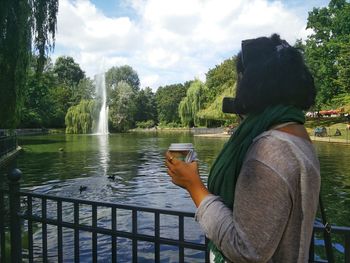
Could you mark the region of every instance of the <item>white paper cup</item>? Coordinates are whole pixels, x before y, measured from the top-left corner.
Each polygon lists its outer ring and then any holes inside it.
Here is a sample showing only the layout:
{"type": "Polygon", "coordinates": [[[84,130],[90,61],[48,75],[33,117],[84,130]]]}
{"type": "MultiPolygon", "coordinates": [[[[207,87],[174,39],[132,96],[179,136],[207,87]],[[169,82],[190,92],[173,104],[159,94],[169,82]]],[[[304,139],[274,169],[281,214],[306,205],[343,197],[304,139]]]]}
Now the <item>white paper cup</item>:
{"type": "Polygon", "coordinates": [[[169,146],[168,150],[172,155],[173,156],[178,159],[187,162],[191,162],[197,160],[197,155],[195,151],[192,143],[173,143],[169,146]]]}

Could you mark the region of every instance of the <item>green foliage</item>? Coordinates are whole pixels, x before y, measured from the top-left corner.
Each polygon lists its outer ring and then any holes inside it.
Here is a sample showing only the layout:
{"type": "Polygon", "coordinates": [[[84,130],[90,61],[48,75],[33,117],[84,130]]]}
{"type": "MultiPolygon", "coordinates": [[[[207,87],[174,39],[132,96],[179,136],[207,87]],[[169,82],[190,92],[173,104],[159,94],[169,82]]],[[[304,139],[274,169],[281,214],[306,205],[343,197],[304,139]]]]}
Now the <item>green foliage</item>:
{"type": "MultiPolygon", "coordinates": [[[[24,102],[22,108],[22,112],[19,127],[30,128],[46,127],[51,126],[51,122],[56,111],[54,101],[55,97],[50,96],[51,90],[55,87],[56,83],[54,76],[51,71],[44,71],[42,74],[38,75],[35,73],[34,68],[31,68],[27,77],[27,88],[24,95],[24,102]]],[[[50,66],[46,64],[46,68],[50,69],[50,66]]]]}
{"type": "Polygon", "coordinates": [[[67,103],[71,100],[71,95],[67,86],[63,85],[59,85],[52,88],[49,93],[50,99],[51,101],[52,99],[52,106],[55,110],[52,117],[54,121],[55,125],[54,127],[58,128],[59,127],[64,127],[65,121],[65,116],[68,110],[71,106],[74,106],[70,103],[67,103]]]}
{"type": "Polygon", "coordinates": [[[230,120],[234,121],[236,120],[236,116],[232,114],[226,114],[222,112],[222,101],[224,97],[231,97],[234,93],[234,88],[230,86],[226,85],[223,85],[222,90],[223,88],[223,92],[217,96],[213,102],[205,109],[198,112],[197,115],[199,118],[209,120],[230,120]]]}
{"type": "Polygon", "coordinates": [[[343,113],[350,113],[350,94],[341,94],[336,96],[329,102],[329,104],[328,105],[324,105],[324,109],[339,109],[343,111],[343,113]]]}
{"type": "Polygon", "coordinates": [[[136,95],[136,106],[135,121],[138,122],[145,122],[143,121],[151,120],[156,123],[157,121],[157,112],[156,99],[155,95],[149,87],[146,87],[146,88],[139,91],[136,95]]]}
{"type": "Polygon", "coordinates": [[[154,120],[149,120],[145,121],[142,121],[136,122],[136,127],[142,129],[149,129],[154,127],[155,125],[155,124],[154,120]]]}
{"type": "Polygon", "coordinates": [[[118,85],[118,83],[122,81],[127,83],[133,90],[136,93],[139,89],[140,83],[138,75],[136,71],[131,67],[127,65],[122,66],[110,68],[106,73],[106,86],[109,94],[112,90],[114,90],[118,85]]]}
{"type": "Polygon", "coordinates": [[[57,128],[65,126],[65,117],[70,107],[77,105],[83,100],[91,100],[94,95],[94,87],[93,83],[90,79],[85,77],[85,73],[80,68],[79,64],[75,63],[74,59],[71,57],[62,56],[57,59],[53,67],[49,69],[46,73],[52,75],[55,81],[48,88],[48,95],[42,99],[47,103],[51,104],[42,109],[50,113],[46,115],[50,118],[50,121],[43,124],[44,126],[55,127],[57,128]]]}
{"type": "Polygon", "coordinates": [[[57,76],[58,79],[61,84],[65,84],[67,86],[72,87],[77,86],[81,79],[85,78],[85,72],[81,70],[80,65],[76,63],[72,57],[66,56],[60,56],[62,57],[58,57],[55,63],[54,68],[54,72],[57,76]]]}
{"type": "Polygon", "coordinates": [[[171,122],[167,123],[163,122],[160,122],[158,126],[158,127],[162,129],[165,128],[180,128],[182,127],[180,123],[176,122],[171,122]]]}
{"type": "Polygon", "coordinates": [[[215,100],[216,96],[223,92],[223,85],[225,84],[229,86],[233,86],[235,83],[237,78],[236,69],[235,62],[236,64],[236,59],[237,58],[233,57],[223,61],[220,65],[216,65],[215,68],[209,70],[206,74],[206,85],[208,88],[208,102],[211,102],[215,100]]]}
{"type": "Polygon", "coordinates": [[[88,100],[92,99],[95,95],[95,87],[93,81],[89,78],[87,78],[85,77],[81,79],[78,84],[73,91],[73,101],[75,104],[84,99],[87,100],[88,100]]]}
{"type": "Polygon", "coordinates": [[[337,62],[338,62],[335,66],[335,67],[337,71],[337,77],[335,80],[335,82],[340,88],[343,93],[350,93],[350,44],[349,46],[350,40],[350,33],[347,40],[342,43],[339,43],[339,54],[337,62]]]}
{"type": "Polygon", "coordinates": [[[94,92],[94,88],[93,84],[91,80],[85,77],[85,73],[75,61],[72,57],[61,56],[57,59],[53,68],[53,71],[56,77],[57,82],[59,86],[62,90],[61,94],[65,93],[64,100],[58,101],[61,105],[64,112],[68,111],[68,108],[79,103],[83,99],[92,99],[94,92]]]}
{"type": "Polygon", "coordinates": [[[27,73],[32,51],[32,44],[37,51],[39,55],[37,66],[37,71],[41,73],[45,60],[45,53],[52,48],[55,36],[56,24],[56,19],[58,8],[58,0],[38,0],[24,1],[2,0],[0,7],[0,80],[1,85],[0,108],[0,127],[7,128],[15,127],[19,122],[26,84],[27,73]]]}
{"type": "Polygon", "coordinates": [[[178,109],[180,102],[186,95],[186,91],[187,91],[186,87],[182,84],[175,84],[169,85],[163,87],[159,87],[156,93],[157,109],[159,122],[168,123],[174,122],[175,123],[180,123],[180,117],[178,113],[178,109]]]}
{"type": "Polygon", "coordinates": [[[128,83],[124,81],[120,81],[112,92],[111,94],[109,108],[109,112],[110,128],[115,131],[120,132],[124,132],[134,127],[134,118],[136,110],[135,97],[136,95],[133,89],[128,83]]]}
{"type": "Polygon", "coordinates": [[[200,110],[204,108],[205,96],[208,90],[204,84],[199,80],[194,80],[190,85],[186,93],[186,97],[182,99],[179,105],[179,113],[181,120],[182,124],[189,127],[202,125],[199,118],[198,118],[197,114],[200,110]]]}
{"type": "Polygon", "coordinates": [[[315,83],[318,90],[317,103],[320,105],[327,103],[334,97],[344,92],[348,92],[349,86],[349,73],[348,69],[349,63],[349,51],[348,49],[350,37],[350,3],[344,0],[331,0],[328,7],[320,8],[314,8],[309,14],[307,28],[312,29],[313,33],[309,37],[306,42],[305,51],[306,60],[315,78],[315,83]]]}
{"type": "Polygon", "coordinates": [[[86,134],[91,133],[95,130],[97,123],[94,121],[98,119],[99,107],[98,103],[93,100],[82,100],[78,105],[70,107],[65,117],[66,133],[81,134],[86,134]]]}

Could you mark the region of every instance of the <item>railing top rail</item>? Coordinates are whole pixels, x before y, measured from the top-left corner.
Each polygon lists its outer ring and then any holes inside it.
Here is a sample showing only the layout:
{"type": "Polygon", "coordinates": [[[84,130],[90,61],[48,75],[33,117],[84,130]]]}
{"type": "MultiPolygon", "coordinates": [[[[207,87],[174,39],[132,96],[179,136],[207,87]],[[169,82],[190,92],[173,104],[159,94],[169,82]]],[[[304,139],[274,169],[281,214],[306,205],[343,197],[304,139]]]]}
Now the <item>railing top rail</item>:
{"type": "MultiPolygon", "coordinates": [[[[332,233],[340,233],[350,235],[350,227],[342,226],[340,226],[332,225],[331,228],[332,233]]],[[[324,230],[324,226],[323,225],[315,224],[314,225],[314,229],[317,231],[322,231],[324,230]]]]}
{"type": "Polygon", "coordinates": [[[107,207],[120,209],[131,210],[135,210],[143,212],[159,213],[164,214],[170,215],[190,217],[194,217],[195,213],[193,212],[182,211],[174,210],[162,209],[147,207],[138,206],[132,205],[118,204],[107,202],[96,201],[79,199],[75,198],[72,198],[57,196],[42,194],[34,193],[29,191],[23,190],[20,191],[21,196],[30,196],[34,198],[44,198],[50,200],[65,202],[76,203],[88,205],[107,207]]]}
{"type": "MultiPolygon", "coordinates": [[[[76,203],[88,205],[97,206],[107,207],[120,209],[131,210],[135,210],[143,212],[147,212],[164,214],[171,215],[179,216],[179,215],[187,217],[194,217],[195,213],[193,212],[175,210],[154,208],[150,207],[145,207],[133,205],[119,204],[107,202],[88,200],[73,198],[57,196],[44,194],[35,193],[25,190],[21,190],[20,193],[23,196],[30,196],[34,198],[44,198],[48,200],[59,201],[63,202],[76,203]]],[[[350,235],[350,227],[344,226],[338,226],[332,225],[332,233],[340,233],[350,235]]],[[[315,223],[314,228],[317,231],[324,231],[324,225],[315,223]]]]}

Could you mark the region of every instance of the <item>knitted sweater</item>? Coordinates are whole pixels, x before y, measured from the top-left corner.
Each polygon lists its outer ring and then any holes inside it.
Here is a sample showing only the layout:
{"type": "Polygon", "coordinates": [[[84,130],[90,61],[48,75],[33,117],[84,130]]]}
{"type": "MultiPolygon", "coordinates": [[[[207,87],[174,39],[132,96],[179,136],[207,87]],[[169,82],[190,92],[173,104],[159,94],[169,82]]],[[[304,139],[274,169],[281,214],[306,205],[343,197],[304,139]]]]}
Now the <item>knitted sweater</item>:
{"type": "Polygon", "coordinates": [[[308,141],[296,136],[276,130],[269,130],[256,137],[246,155],[236,186],[233,209],[225,206],[220,197],[213,195],[207,196],[201,203],[196,212],[196,219],[204,230],[206,234],[222,252],[229,262],[281,262],[286,263],[307,262],[314,220],[317,209],[320,185],[320,173],[319,162],[312,144],[308,141]]]}

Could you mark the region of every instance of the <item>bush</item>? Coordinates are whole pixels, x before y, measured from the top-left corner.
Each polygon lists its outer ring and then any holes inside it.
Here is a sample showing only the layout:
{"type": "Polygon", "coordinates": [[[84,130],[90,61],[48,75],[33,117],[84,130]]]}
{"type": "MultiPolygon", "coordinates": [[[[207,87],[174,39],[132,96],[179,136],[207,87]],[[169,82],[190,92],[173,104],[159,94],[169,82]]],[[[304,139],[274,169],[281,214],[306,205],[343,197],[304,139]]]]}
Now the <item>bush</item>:
{"type": "Polygon", "coordinates": [[[146,129],[153,128],[155,126],[155,122],[152,120],[148,120],[146,121],[142,121],[136,122],[136,126],[137,128],[146,129]]]}

